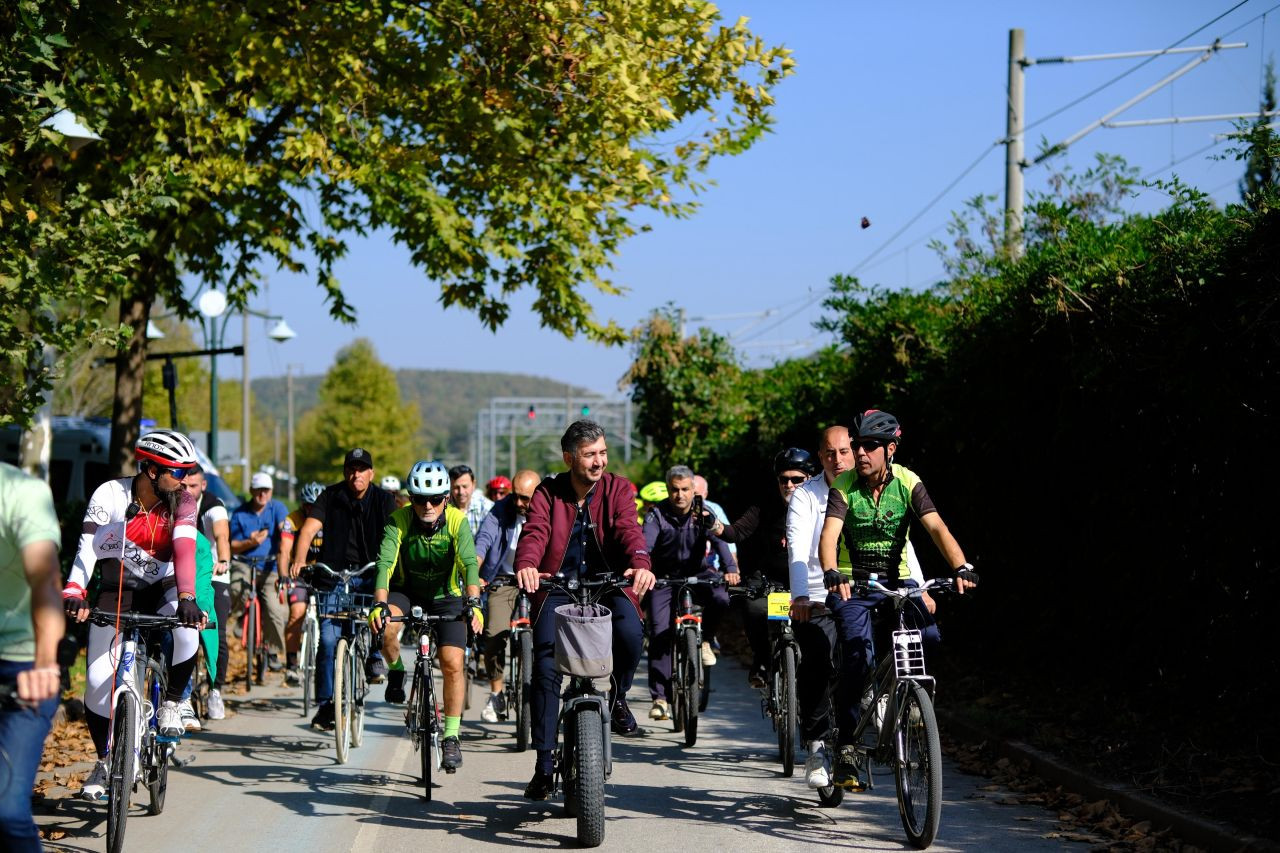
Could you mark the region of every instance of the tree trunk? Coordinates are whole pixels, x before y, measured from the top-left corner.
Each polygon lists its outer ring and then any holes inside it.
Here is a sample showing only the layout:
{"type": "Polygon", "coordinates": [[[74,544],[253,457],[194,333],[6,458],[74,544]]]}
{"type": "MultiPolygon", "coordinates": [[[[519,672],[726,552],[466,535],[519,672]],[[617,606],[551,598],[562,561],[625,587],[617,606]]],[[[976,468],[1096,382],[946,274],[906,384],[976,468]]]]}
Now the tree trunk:
{"type": "Polygon", "coordinates": [[[150,296],[151,287],[142,287],[142,295],[128,295],[121,298],[119,317],[121,323],[132,328],[133,333],[126,350],[117,355],[109,460],[115,477],[129,476],[135,471],[133,449],[140,432],[147,345],[146,332],[152,300],[150,296]]]}

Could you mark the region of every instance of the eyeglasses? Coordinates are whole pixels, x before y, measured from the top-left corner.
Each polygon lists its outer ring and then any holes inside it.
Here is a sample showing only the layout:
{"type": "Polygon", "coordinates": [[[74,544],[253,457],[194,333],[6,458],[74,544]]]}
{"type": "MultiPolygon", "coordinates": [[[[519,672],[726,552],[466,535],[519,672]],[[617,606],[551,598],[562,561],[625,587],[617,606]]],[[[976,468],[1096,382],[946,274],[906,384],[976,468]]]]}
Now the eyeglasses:
{"type": "Polygon", "coordinates": [[[853,447],[857,449],[861,449],[869,454],[886,445],[882,440],[868,439],[869,440],[860,440],[853,443],[853,447]]]}
{"type": "Polygon", "coordinates": [[[158,466],[161,471],[167,472],[176,479],[181,480],[190,475],[194,471],[194,466],[182,467],[178,467],[158,466]]]}
{"type": "Polygon", "coordinates": [[[805,483],[808,478],[804,476],[790,476],[778,475],[778,485],[788,485],[786,484],[799,485],[805,483]]]}
{"type": "Polygon", "coordinates": [[[415,495],[411,496],[412,503],[416,506],[430,505],[433,506],[440,506],[446,499],[448,495],[415,495]]]}

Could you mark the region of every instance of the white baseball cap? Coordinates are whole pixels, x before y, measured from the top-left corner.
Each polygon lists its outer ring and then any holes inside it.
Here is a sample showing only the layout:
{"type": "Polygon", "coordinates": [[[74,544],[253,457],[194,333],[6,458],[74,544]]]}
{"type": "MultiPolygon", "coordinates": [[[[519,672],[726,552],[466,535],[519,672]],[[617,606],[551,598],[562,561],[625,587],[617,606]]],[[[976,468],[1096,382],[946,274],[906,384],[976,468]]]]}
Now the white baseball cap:
{"type": "Polygon", "coordinates": [[[251,482],[251,490],[255,490],[264,488],[269,489],[273,489],[274,485],[272,476],[264,472],[257,472],[252,475],[251,482]]]}

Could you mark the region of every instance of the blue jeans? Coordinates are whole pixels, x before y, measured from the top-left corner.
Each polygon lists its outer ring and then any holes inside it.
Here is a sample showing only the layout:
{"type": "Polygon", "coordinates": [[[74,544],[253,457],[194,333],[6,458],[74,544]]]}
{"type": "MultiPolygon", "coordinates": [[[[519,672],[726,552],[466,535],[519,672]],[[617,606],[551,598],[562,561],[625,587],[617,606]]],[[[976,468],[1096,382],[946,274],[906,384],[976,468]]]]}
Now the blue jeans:
{"type": "MultiPolygon", "coordinates": [[[[58,696],[39,702],[37,709],[0,709],[0,759],[7,760],[9,773],[0,775],[0,849],[7,851],[42,851],[42,844],[32,815],[31,800],[34,779],[54,713],[58,705],[58,696]]],[[[33,668],[33,663],[0,660],[0,683],[15,684],[19,672],[33,668]]]]}
{"type": "MultiPolygon", "coordinates": [[[[354,625],[348,620],[327,619],[321,614],[319,629],[319,643],[316,659],[315,686],[316,705],[331,702],[333,698],[334,682],[334,661],[338,640],[343,637],[351,638],[354,634],[354,625]]],[[[372,590],[374,578],[361,578],[352,581],[350,588],[352,592],[368,592],[372,590]]],[[[370,658],[381,658],[381,652],[375,650],[370,658]]]]}
{"type": "MultiPolygon", "coordinates": [[[[854,597],[842,602],[834,592],[829,595],[826,602],[835,620],[841,655],[841,661],[835,696],[836,704],[835,712],[839,746],[853,744],[853,735],[861,715],[861,691],[867,675],[876,665],[872,626],[872,613],[886,598],[885,594],[872,592],[863,597],[854,597]]],[[[937,648],[942,639],[936,623],[918,598],[904,604],[907,626],[921,631],[926,654],[937,648]]],[[[900,585],[914,587],[915,581],[902,581],[900,585]]],[[[893,627],[897,625],[895,617],[893,627]]]]}

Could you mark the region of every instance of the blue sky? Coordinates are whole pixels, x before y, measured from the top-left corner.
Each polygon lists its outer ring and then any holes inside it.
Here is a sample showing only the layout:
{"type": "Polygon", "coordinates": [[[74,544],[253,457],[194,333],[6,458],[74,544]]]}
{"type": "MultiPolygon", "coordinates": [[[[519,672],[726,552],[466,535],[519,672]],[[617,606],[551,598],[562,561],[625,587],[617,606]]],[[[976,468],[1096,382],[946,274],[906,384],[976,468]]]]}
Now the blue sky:
{"type": "MultiPolygon", "coordinates": [[[[811,327],[821,313],[820,296],[832,274],[856,272],[865,283],[925,288],[940,276],[940,263],[927,245],[965,200],[981,193],[1003,194],[1004,150],[992,144],[1004,134],[1008,30],[1023,27],[1031,58],[1165,48],[1224,13],[1224,17],[1182,44],[1245,41],[1246,49],[1224,51],[1118,118],[1131,119],[1256,111],[1264,59],[1280,44],[1280,4],[1270,0],[1211,0],[1023,2],[725,2],[719,4],[726,22],[746,14],[755,33],[794,50],[797,72],[778,87],[775,130],[744,155],[715,162],[707,176],[715,182],[692,219],[648,219],[655,228],[622,244],[614,280],[630,289],[621,297],[592,296],[598,314],[632,327],[654,308],[675,301],[693,318],[774,310],[766,320],[723,318],[701,323],[729,335],[752,366],[803,353],[829,342],[811,327]],[[892,244],[884,244],[986,150],[987,155],[972,172],[892,244]]],[[[267,322],[253,321],[250,342],[252,375],[280,376],[291,363],[302,373],[324,373],[338,349],[359,336],[372,339],[382,360],[395,367],[514,371],[551,377],[613,396],[630,360],[630,350],[568,340],[540,328],[527,309],[532,297],[518,298],[507,326],[491,334],[465,310],[440,308],[439,287],[409,263],[408,253],[381,234],[356,242],[338,271],[359,318],[354,327],[332,321],[311,278],[273,272],[253,306],[284,315],[299,337],[282,345],[266,339],[267,322]]],[[[1227,144],[1197,155],[1231,124],[1219,122],[1129,129],[1098,129],[1052,163],[1084,170],[1098,151],[1122,155],[1143,174],[1165,179],[1174,172],[1224,203],[1235,201],[1240,163],[1212,160],[1227,144]]],[[[1026,72],[1026,116],[1033,122],[1138,64],[1138,59],[1033,66],[1026,72]]],[[[1108,112],[1193,58],[1162,56],[1089,99],[1034,128],[1026,136],[1030,155],[1043,135],[1055,143],[1108,112]]],[[[1163,206],[1162,194],[1150,189],[1133,198],[1130,209],[1147,212],[1163,206]]],[[[1043,165],[1026,171],[1027,190],[1042,188],[1050,169],[1043,165]]],[[[233,322],[227,340],[238,340],[239,322],[233,322]]]]}

